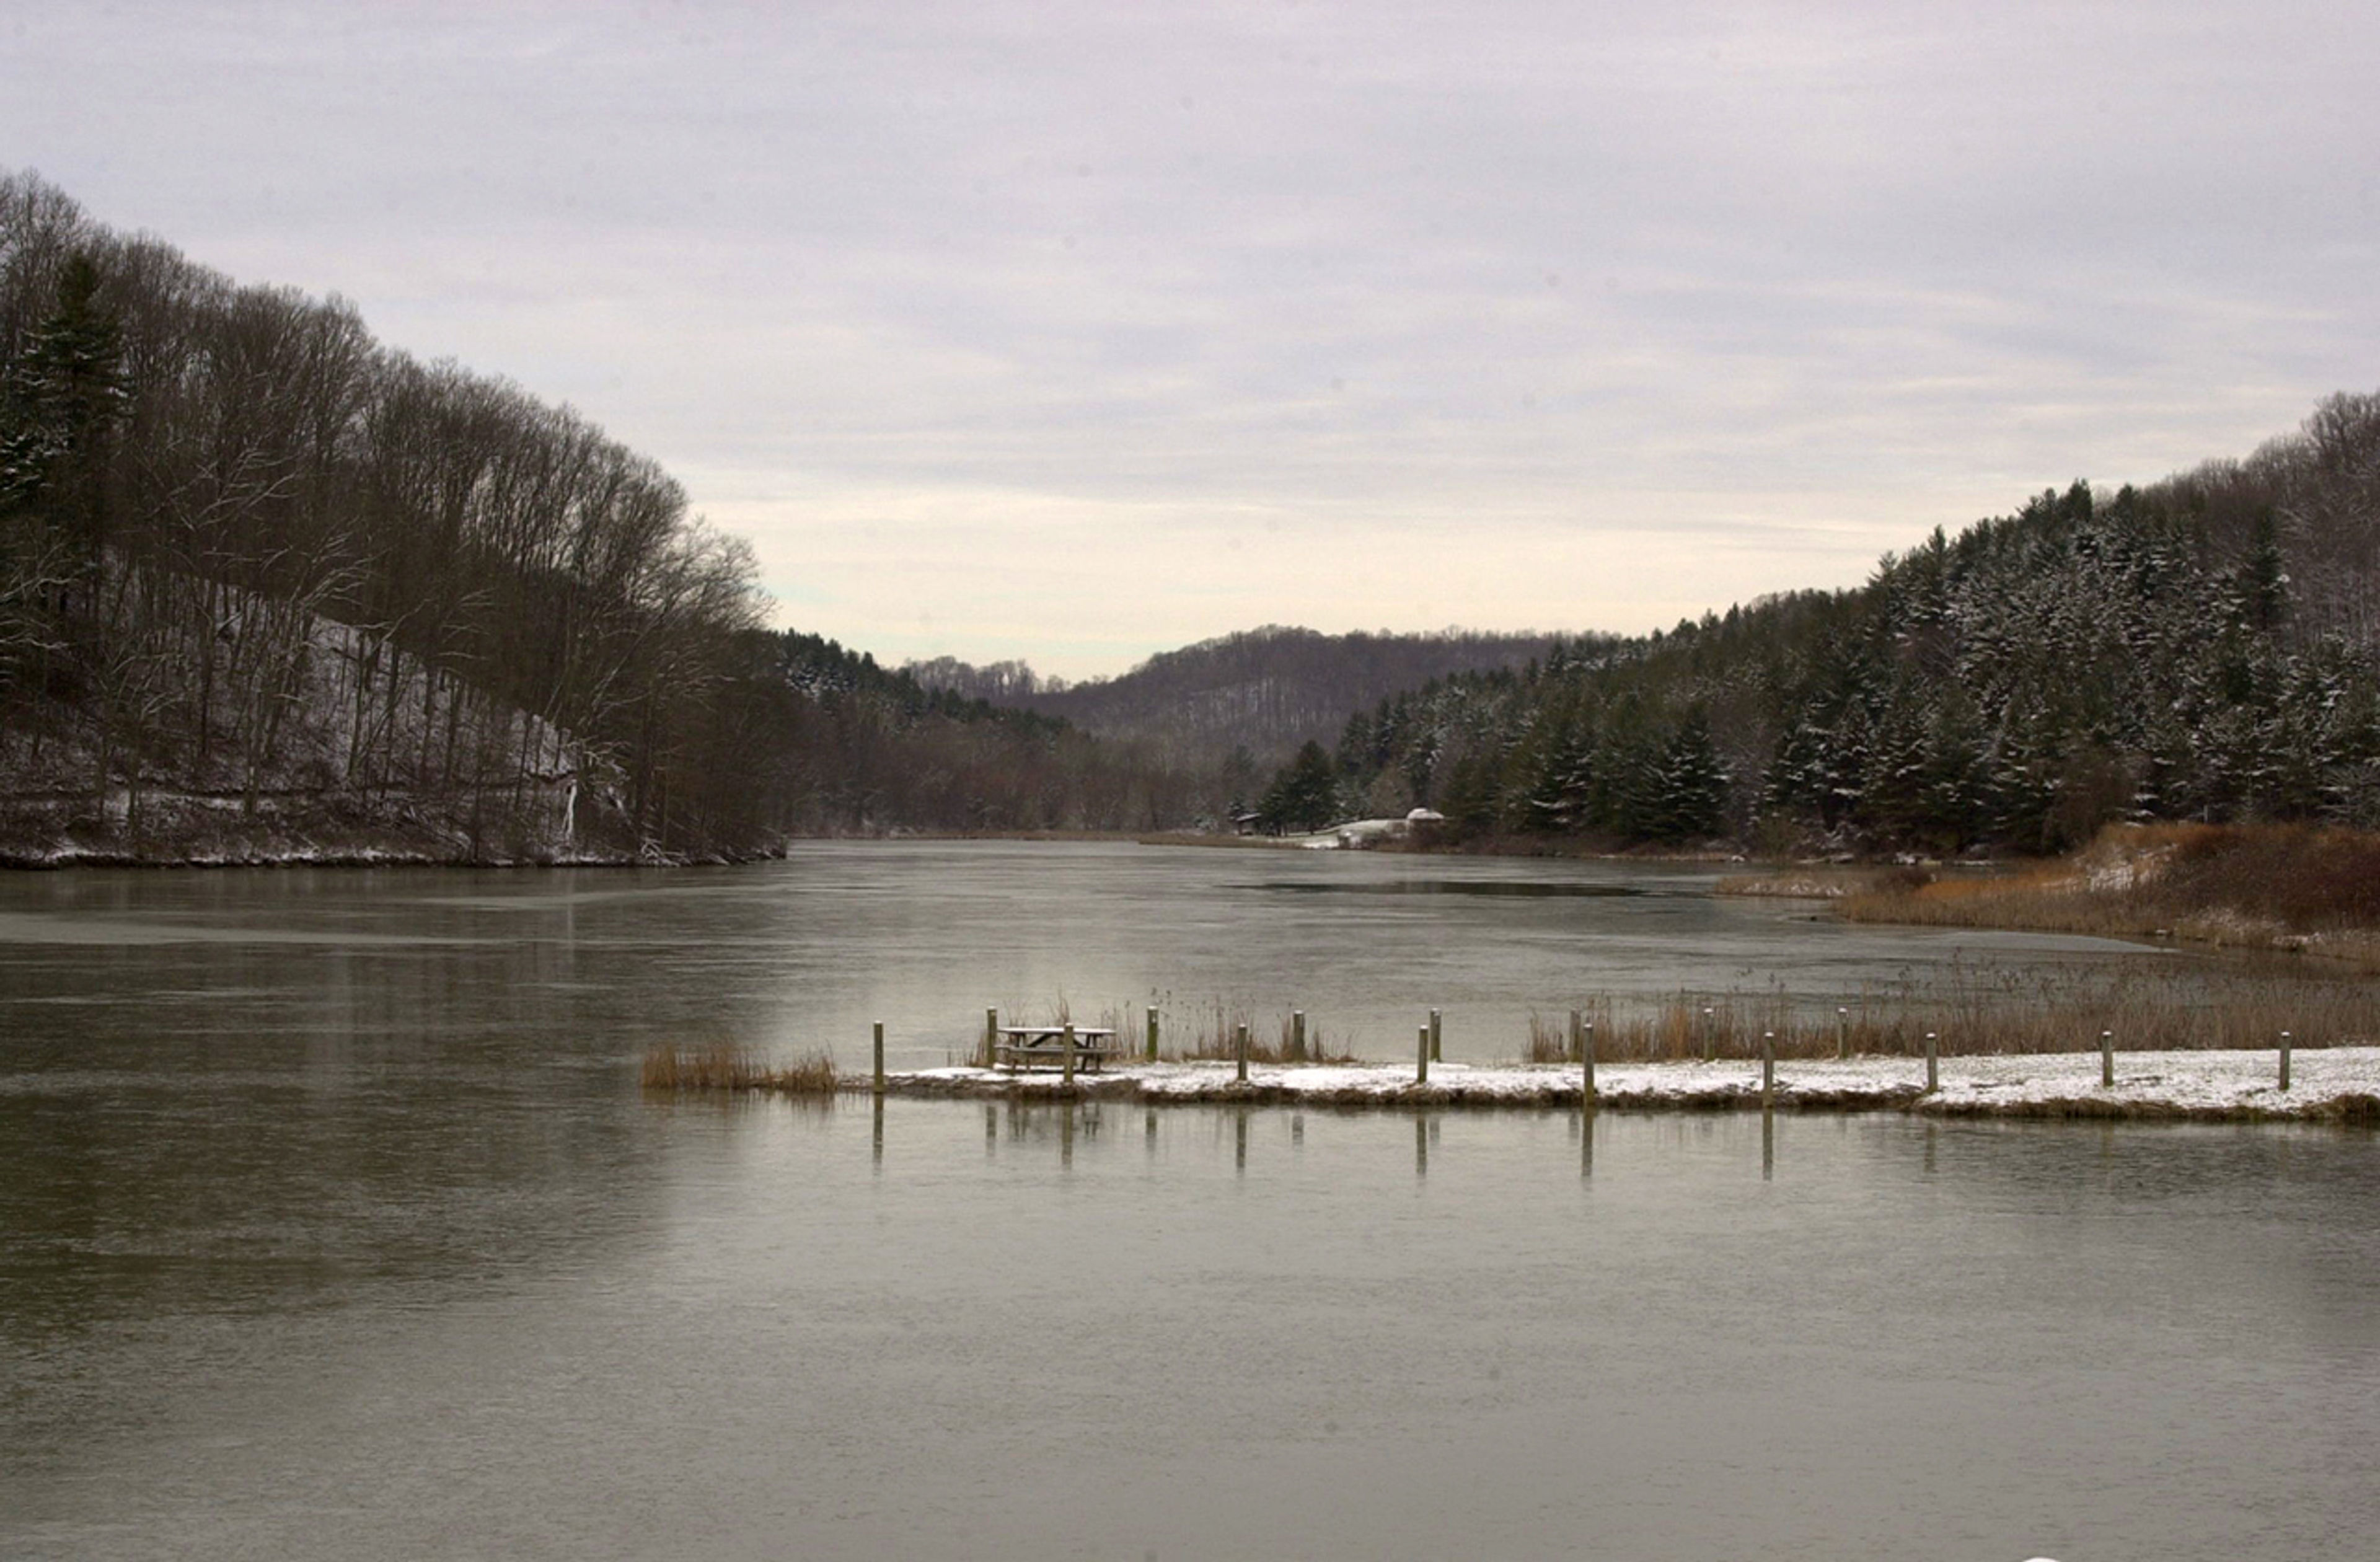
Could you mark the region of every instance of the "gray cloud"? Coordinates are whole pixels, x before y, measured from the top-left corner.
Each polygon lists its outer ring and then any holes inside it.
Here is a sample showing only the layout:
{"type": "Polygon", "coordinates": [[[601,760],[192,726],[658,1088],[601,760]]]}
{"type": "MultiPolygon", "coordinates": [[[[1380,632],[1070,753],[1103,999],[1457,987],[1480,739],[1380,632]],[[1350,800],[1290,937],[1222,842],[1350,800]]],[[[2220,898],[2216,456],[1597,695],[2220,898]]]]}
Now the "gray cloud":
{"type": "Polygon", "coordinates": [[[1116,666],[1157,647],[1257,622],[1640,628],[1773,588],[1856,580],[1878,553],[2074,477],[2143,479],[2285,429],[2325,392],[2373,384],[2380,334],[2365,300],[2380,242],[2379,21],[2356,6],[22,6],[0,11],[0,145],[116,224],[150,227],[234,275],[348,293],[385,337],[565,397],[684,476],[700,508],[755,539],[788,619],[892,654],[1025,655],[1067,673],[1116,666]]]}

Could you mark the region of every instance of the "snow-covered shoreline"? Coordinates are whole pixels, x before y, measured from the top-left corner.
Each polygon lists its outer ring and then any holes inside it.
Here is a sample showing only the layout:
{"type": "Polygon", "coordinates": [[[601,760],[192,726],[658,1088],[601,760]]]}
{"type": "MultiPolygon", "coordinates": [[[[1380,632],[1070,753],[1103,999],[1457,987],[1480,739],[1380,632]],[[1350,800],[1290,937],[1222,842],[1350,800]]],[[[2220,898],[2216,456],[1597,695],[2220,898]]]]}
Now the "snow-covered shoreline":
{"type": "MultiPolygon", "coordinates": [[[[2180,1051],[2119,1053],[2113,1088],[2102,1087],[2098,1052],[1944,1057],[1937,1092],[1925,1092],[1924,1061],[1907,1056],[1779,1061],[1773,1104],[1779,1110],[1900,1110],[1944,1116],[2380,1122],[2380,1046],[2299,1050],[2292,1056],[2290,1090],[2279,1090],[2275,1052],[2180,1051]]],[[[1576,1108],[1582,1094],[1578,1065],[1432,1063],[1427,1085],[1415,1085],[1414,1065],[1250,1066],[1245,1085],[1227,1061],[1124,1065],[1077,1078],[1073,1090],[1082,1097],[1163,1104],[1243,1104],[1365,1108],[1576,1108]]],[[[1600,1064],[1597,1073],[1597,1104],[1618,1110],[1759,1109],[1761,1065],[1732,1061],[1600,1064]]],[[[1058,1072],[1010,1073],[966,1066],[887,1073],[887,1093],[905,1096],[1061,1097],[1069,1088],[1058,1072]]],[[[865,1075],[843,1080],[843,1089],[867,1092],[871,1083],[865,1075]]]]}

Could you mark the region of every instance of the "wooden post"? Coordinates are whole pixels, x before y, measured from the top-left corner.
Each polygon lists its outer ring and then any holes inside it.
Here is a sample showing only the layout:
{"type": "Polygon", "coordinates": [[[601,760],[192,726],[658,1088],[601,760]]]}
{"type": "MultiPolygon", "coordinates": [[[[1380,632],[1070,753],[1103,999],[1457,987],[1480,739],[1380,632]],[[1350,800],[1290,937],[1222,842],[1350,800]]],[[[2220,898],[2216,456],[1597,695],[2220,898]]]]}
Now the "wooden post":
{"type": "Polygon", "coordinates": [[[1581,1033],[1580,1053],[1582,1064],[1584,1097],[1586,1104],[1591,1108],[1597,1098],[1596,1069],[1596,1049],[1593,1022],[1588,1021],[1584,1024],[1581,1033]]]}
{"type": "Polygon", "coordinates": [[[1150,1062],[1158,1061],[1159,1055],[1160,1020],[1157,1008],[1153,1004],[1146,1014],[1146,1059],[1150,1062]]]}
{"type": "Polygon", "coordinates": [[[1702,1009],[1702,1056],[1704,1061],[1712,1061],[1715,1056],[1715,1009],[1707,1006],[1702,1009]]]}
{"type": "Polygon", "coordinates": [[[1063,1056],[1062,1061],[1062,1084],[1070,1090],[1075,1083],[1076,1038],[1075,1028],[1071,1021],[1064,1025],[1062,1035],[1063,1056]]]}
{"type": "Polygon", "coordinates": [[[2285,1092],[2290,1089],[2291,1050],[2291,1033],[2285,1030],[2280,1032],[2278,1058],[2278,1089],[2285,1092]]]}
{"type": "Polygon", "coordinates": [[[996,1068],[999,1031],[996,1007],[987,1007],[984,1041],[984,1059],[983,1066],[988,1071],[996,1068]]]}
{"type": "Polygon", "coordinates": [[[1428,1035],[1429,1039],[1429,1056],[1432,1061],[1442,1061],[1441,1047],[1441,1015],[1439,1010],[1434,1008],[1429,1011],[1428,1035]]]}
{"type": "Polygon", "coordinates": [[[1929,1030],[1925,1036],[1925,1054],[1926,1071],[1925,1092],[1930,1094],[1937,1091],[1938,1083],[1937,1033],[1929,1030]]]}
{"type": "Polygon", "coordinates": [[[1234,1043],[1237,1082],[1246,1083],[1248,1076],[1249,1031],[1245,1023],[1236,1027],[1234,1043]]]}
{"type": "Polygon", "coordinates": [[[1764,1031],[1762,1045],[1762,1102],[1764,1112],[1773,1106],[1775,1063],[1774,1031],[1764,1031]]]}
{"type": "Polygon", "coordinates": [[[1430,1059],[1430,1029],[1427,1024],[1418,1028],[1417,1038],[1417,1069],[1416,1085],[1426,1085],[1430,1059]]]}
{"type": "Polygon", "coordinates": [[[1304,1010],[1293,1010],[1290,1055],[1293,1062],[1304,1062],[1306,1057],[1305,1032],[1305,1016],[1304,1010]]]}
{"type": "Polygon", "coordinates": [[[1838,1007],[1838,1048],[1837,1055],[1839,1061],[1849,1057],[1849,1021],[1847,1007],[1838,1007]]]}
{"type": "Polygon", "coordinates": [[[885,1093],[886,1084],[884,1049],[884,1024],[880,1021],[873,1024],[873,1057],[872,1093],[880,1097],[885,1093]]]}
{"type": "Polygon", "coordinates": [[[2115,1082],[2112,1039],[2112,1031],[2103,1030],[2101,1039],[2102,1065],[2102,1089],[2113,1089],[2115,1082]]]}

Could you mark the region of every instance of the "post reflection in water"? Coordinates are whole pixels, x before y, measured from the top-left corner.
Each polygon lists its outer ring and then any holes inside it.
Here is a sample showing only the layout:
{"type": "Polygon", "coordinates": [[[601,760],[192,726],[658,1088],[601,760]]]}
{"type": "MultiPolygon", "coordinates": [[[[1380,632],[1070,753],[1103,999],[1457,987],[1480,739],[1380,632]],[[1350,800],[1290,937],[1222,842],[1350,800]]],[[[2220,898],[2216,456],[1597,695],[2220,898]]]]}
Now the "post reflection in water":
{"type": "Polygon", "coordinates": [[[1150,1107],[1145,1111],[1145,1145],[1150,1158],[1154,1158],[1158,1141],[1158,1114],[1156,1108],[1150,1107]]]}
{"type": "Polygon", "coordinates": [[[1234,1152],[1234,1171],[1244,1174],[1246,1166],[1248,1134],[1248,1109],[1242,1105],[1233,1111],[1234,1152]]]}
{"type": "Polygon", "coordinates": [[[1585,1178],[1593,1175],[1597,1116],[1591,1109],[1581,1113],[1578,1117],[1573,1119],[1572,1133],[1581,1144],[1581,1176],[1585,1178]]]}
{"type": "Polygon", "coordinates": [[[1427,1173],[1429,1142],[1431,1136],[1427,1113],[1417,1113],[1415,1119],[1415,1171],[1417,1177],[1426,1177],[1427,1173]]]}
{"type": "MultiPolygon", "coordinates": [[[[1071,1099],[1036,1102],[1012,1098],[1004,1102],[1005,1138],[1010,1144],[1055,1142],[1061,1153],[1061,1165],[1069,1165],[1077,1139],[1087,1144],[1099,1141],[1104,1123],[1101,1106],[1097,1102],[1079,1102],[1071,1099]]],[[[988,1151],[998,1130],[999,1107],[986,1104],[986,1131],[988,1151]]]]}
{"type": "Polygon", "coordinates": [[[883,1162],[884,1146],[885,1099],[880,1094],[873,1097],[872,1113],[872,1164],[880,1170],[883,1162]]]}
{"type": "Polygon", "coordinates": [[[1775,1125],[1773,1110],[1764,1109],[1762,1113],[1762,1177],[1764,1181],[1773,1180],[1775,1166],[1775,1125]]]}

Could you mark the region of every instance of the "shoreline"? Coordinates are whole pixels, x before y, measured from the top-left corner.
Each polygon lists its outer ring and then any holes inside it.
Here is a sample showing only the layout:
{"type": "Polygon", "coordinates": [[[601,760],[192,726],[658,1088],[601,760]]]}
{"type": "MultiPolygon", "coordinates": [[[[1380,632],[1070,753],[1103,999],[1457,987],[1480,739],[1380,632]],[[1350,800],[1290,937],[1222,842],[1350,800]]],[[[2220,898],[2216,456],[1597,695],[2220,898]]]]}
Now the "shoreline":
{"type": "Polygon", "coordinates": [[[474,856],[383,848],[297,848],[153,856],[77,847],[41,854],[0,849],[0,872],[61,873],[82,869],[131,870],[160,873],[243,870],[358,869],[453,870],[623,870],[735,866],[782,859],[782,851],[762,851],[745,856],[689,856],[645,857],[631,853],[593,853],[543,857],[474,856]]]}
{"type": "MultiPolygon", "coordinates": [[[[2119,1053],[2113,1088],[2101,1085],[2098,1052],[1952,1056],[1939,1062],[1939,1089],[1926,1091],[1923,1060],[1895,1056],[1779,1062],[1771,1104],[1778,1111],[1902,1111],[1925,1116],[2380,1125],[2380,1045],[2295,1050],[2289,1090],[2279,1089],[2277,1053],[2207,1050],[2119,1053]]],[[[886,1073],[883,1094],[906,1098],[1131,1102],[1144,1104],[1308,1106],[1350,1110],[1577,1109],[1583,1100],[1579,1065],[1433,1063],[1427,1084],[1415,1084],[1413,1064],[1250,1065],[1245,1084],[1231,1062],[1129,1063],[1067,1082],[1055,1071],[1012,1074],[966,1065],[886,1073]]],[[[1596,1107],[1621,1111],[1762,1111],[1761,1067],[1756,1061],[1598,1064],[1596,1107]]],[[[869,1096],[873,1082],[865,1075],[838,1079],[833,1094],[869,1096]]],[[[735,1093],[815,1094],[756,1085],[735,1093]]]]}

